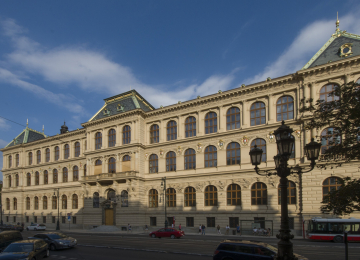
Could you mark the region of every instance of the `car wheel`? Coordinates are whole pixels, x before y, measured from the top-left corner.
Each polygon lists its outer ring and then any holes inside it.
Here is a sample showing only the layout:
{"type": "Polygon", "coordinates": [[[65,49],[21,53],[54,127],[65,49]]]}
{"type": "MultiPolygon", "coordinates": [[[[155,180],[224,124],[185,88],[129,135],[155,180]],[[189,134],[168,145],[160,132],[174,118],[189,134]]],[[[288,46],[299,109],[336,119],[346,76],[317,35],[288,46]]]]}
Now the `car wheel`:
{"type": "Polygon", "coordinates": [[[335,243],[342,243],[343,241],[343,237],[341,236],[335,236],[333,240],[335,243]]]}
{"type": "Polygon", "coordinates": [[[154,234],[151,235],[152,238],[156,238],[156,235],[154,234]]]}
{"type": "Polygon", "coordinates": [[[50,250],[53,251],[57,250],[56,249],[55,245],[53,244],[50,245],[50,250]]]}
{"type": "Polygon", "coordinates": [[[175,235],[171,235],[171,237],[169,238],[174,239],[175,237],[175,235]]]}
{"type": "Polygon", "coordinates": [[[46,258],[50,256],[50,252],[49,249],[47,249],[46,253],[47,254],[43,257],[46,258]]]}

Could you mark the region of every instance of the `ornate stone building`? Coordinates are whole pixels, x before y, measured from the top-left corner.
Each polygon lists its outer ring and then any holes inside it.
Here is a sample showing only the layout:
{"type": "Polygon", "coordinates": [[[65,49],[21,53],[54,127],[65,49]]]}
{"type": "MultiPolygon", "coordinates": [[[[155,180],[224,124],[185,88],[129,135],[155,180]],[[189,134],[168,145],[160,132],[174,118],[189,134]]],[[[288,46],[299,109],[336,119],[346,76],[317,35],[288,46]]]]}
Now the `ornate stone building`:
{"type": "MultiPolygon", "coordinates": [[[[81,129],[70,131],[63,124],[59,135],[48,136],[27,127],[24,131],[2,150],[4,183],[2,194],[3,218],[5,223],[28,222],[44,223],[54,228],[59,206],[61,225],[68,225],[66,214],[72,214],[71,227],[88,228],[102,224],[124,226],[130,223],[134,228],[148,226],[163,226],[165,219],[163,178],[166,177],[166,191],[167,217],[175,217],[176,223],[188,228],[204,224],[208,227],[242,224],[243,228],[254,221],[278,231],[280,219],[280,209],[277,177],[262,177],[256,174],[250,162],[249,151],[256,143],[264,152],[261,168],[275,168],[273,158],[277,153],[273,132],[284,121],[294,129],[295,149],[289,165],[309,164],[304,156],[304,147],[312,136],[319,138],[328,132],[327,128],[310,131],[302,130],[310,115],[299,112],[300,100],[309,98],[329,100],[328,94],[337,85],[360,80],[360,36],[341,31],[338,27],[330,39],[302,69],[292,74],[241,87],[207,96],[199,96],[195,99],[156,109],[134,90],[105,99],[105,104],[81,129]]],[[[288,201],[292,227],[299,235],[302,227],[302,220],[324,215],[319,210],[323,196],[330,190],[339,186],[338,177],[360,177],[358,162],[344,163],[340,168],[315,169],[301,176],[290,176],[288,201]]]]}

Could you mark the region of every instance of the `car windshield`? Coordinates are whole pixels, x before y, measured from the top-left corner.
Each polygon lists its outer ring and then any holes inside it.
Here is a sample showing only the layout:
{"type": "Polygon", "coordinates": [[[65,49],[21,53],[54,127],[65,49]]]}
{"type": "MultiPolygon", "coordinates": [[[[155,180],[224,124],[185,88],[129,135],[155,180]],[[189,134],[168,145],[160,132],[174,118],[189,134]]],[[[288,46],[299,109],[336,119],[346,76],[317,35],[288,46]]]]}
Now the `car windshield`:
{"type": "Polygon", "coordinates": [[[48,236],[52,239],[60,239],[68,237],[67,236],[63,234],[48,234],[48,236]]]}
{"type": "Polygon", "coordinates": [[[29,252],[33,251],[33,244],[31,243],[14,243],[16,244],[11,244],[2,252],[29,252]]]}

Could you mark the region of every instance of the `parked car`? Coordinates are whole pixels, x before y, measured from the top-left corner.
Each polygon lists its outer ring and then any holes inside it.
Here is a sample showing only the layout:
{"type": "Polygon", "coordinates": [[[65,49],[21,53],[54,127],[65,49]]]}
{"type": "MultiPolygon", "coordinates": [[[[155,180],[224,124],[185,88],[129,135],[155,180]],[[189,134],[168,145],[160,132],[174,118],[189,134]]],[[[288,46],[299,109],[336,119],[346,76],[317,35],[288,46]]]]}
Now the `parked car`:
{"type": "Polygon", "coordinates": [[[41,258],[47,257],[50,255],[47,243],[45,241],[36,239],[31,239],[33,240],[23,240],[15,242],[12,243],[3,250],[0,254],[0,260],[3,259],[9,260],[26,259],[32,260],[36,259],[37,260],[41,258]]]}
{"type": "MultiPolygon", "coordinates": [[[[224,259],[229,260],[235,260],[239,259],[246,260],[264,260],[269,259],[274,260],[277,254],[277,248],[266,243],[258,242],[254,241],[236,240],[225,240],[219,244],[213,255],[213,260],[220,260],[224,259]]],[[[309,260],[304,257],[297,254],[293,254],[300,260],[309,260]]]]}
{"type": "Polygon", "coordinates": [[[0,229],[1,231],[14,230],[13,225],[9,224],[2,224],[4,225],[0,225],[0,229]]]}
{"type": "Polygon", "coordinates": [[[179,238],[185,235],[184,231],[180,231],[176,229],[172,228],[163,228],[156,231],[151,232],[149,235],[150,237],[154,238],[169,237],[173,239],[174,238],[179,238]]]}
{"type": "Polygon", "coordinates": [[[14,242],[19,241],[24,239],[19,231],[4,231],[0,233],[0,251],[1,251],[7,247],[9,245],[14,242]]]}
{"type": "Polygon", "coordinates": [[[18,225],[13,225],[13,229],[11,230],[16,230],[22,232],[24,228],[22,227],[24,226],[18,225]]]}
{"type": "Polygon", "coordinates": [[[62,233],[58,232],[45,232],[47,233],[42,233],[34,235],[35,236],[28,238],[31,239],[40,239],[44,240],[52,251],[59,249],[70,248],[77,246],[77,240],[62,233]]]}
{"type": "Polygon", "coordinates": [[[34,223],[32,224],[26,228],[28,231],[33,230],[37,231],[38,230],[46,230],[46,225],[44,224],[38,224],[34,223]]]}

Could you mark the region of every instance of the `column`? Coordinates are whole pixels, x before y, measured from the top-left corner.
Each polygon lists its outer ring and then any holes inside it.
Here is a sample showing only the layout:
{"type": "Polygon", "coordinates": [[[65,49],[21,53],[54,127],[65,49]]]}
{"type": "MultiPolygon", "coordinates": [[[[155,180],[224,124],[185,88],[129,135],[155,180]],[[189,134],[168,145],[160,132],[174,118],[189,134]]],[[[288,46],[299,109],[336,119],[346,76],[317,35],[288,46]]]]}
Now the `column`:
{"type": "Polygon", "coordinates": [[[273,107],[273,96],[272,94],[268,94],[268,122],[269,124],[274,123],[273,107]]]}
{"type": "Polygon", "coordinates": [[[220,107],[219,108],[219,114],[218,118],[219,124],[219,132],[225,132],[226,130],[226,110],[228,109],[223,106],[222,106],[220,107]]]}
{"type": "Polygon", "coordinates": [[[198,134],[199,132],[198,136],[203,136],[205,133],[205,114],[207,114],[203,111],[198,111],[198,134]]]}
{"type": "Polygon", "coordinates": [[[242,128],[246,128],[248,127],[249,119],[249,114],[247,110],[247,101],[242,101],[242,128]]]}
{"type": "Polygon", "coordinates": [[[179,116],[178,121],[178,139],[181,139],[185,138],[185,121],[187,117],[188,116],[179,116]]]}

